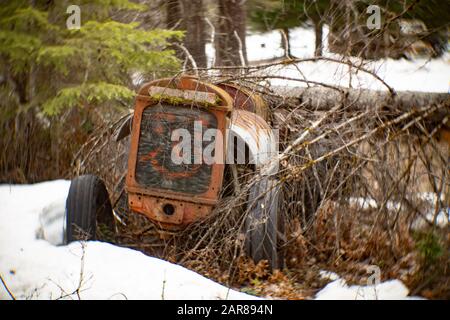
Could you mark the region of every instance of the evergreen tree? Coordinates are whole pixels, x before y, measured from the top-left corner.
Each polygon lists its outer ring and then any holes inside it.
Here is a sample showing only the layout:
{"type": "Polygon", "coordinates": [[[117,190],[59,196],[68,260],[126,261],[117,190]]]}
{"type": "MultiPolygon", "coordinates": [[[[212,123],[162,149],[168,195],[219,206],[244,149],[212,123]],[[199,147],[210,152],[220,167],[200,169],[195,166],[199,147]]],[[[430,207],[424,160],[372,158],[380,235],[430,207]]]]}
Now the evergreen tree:
{"type": "Polygon", "coordinates": [[[95,105],[108,101],[130,101],[133,96],[132,86],[133,76],[137,72],[145,74],[156,72],[161,74],[160,70],[175,71],[178,63],[171,50],[166,49],[170,38],[179,38],[183,35],[177,31],[155,30],[148,31],[140,29],[138,23],[124,23],[108,19],[109,13],[114,10],[142,10],[146,8],[124,0],[98,0],[85,5],[80,2],[82,25],[80,29],[69,30],[65,28],[66,6],[55,2],[50,6],[41,5],[29,6],[26,1],[14,1],[0,9],[0,51],[3,69],[1,72],[7,80],[5,84],[22,105],[26,104],[32,107],[36,107],[50,115],[58,114],[61,109],[77,106],[95,105]]]}
{"type": "Polygon", "coordinates": [[[132,106],[137,75],[149,79],[174,74],[181,64],[168,47],[170,40],[180,40],[184,34],[179,31],[157,30],[146,30],[140,27],[140,23],[116,20],[125,13],[146,10],[145,6],[125,0],[63,1],[36,0],[32,1],[16,0],[3,3],[0,9],[0,148],[3,152],[0,159],[0,180],[33,181],[58,177],[65,173],[72,156],[83,142],[92,128],[93,119],[98,122],[116,116],[120,110],[126,110],[132,106]],[[81,8],[81,28],[70,30],[66,27],[67,7],[73,3],[81,8]],[[20,179],[11,178],[12,172],[20,172],[20,179]]]}

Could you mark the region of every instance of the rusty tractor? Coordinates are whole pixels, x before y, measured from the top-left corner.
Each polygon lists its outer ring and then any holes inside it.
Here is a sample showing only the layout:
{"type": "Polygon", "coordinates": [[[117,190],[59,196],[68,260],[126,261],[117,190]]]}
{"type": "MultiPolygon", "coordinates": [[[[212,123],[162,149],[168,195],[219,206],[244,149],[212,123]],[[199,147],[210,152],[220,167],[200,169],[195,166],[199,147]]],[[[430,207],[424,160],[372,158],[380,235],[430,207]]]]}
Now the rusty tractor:
{"type": "MultiPolygon", "coordinates": [[[[178,232],[194,222],[202,221],[209,216],[220,200],[226,166],[240,165],[239,159],[251,164],[259,178],[248,190],[247,208],[244,229],[246,254],[256,261],[267,259],[272,268],[279,268],[282,260],[277,245],[280,236],[281,224],[278,202],[280,190],[276,182],[277,166],[273,164],[278,154],[276,136],[267,121],[268,109],[262,98],[255,93],[234,84],[215,85],[203,82],[194,77],[184,76],[179,78],[155,80],[142,86],[137,95],[133,115],[118,129],[117,140],[129,136],[130,140],[125,186],[127,203],[130,213],[143,216],[157,226],[161,232],[178,232]]],[[[72,180],[66,204],[66,228],[65,235],[67,242],[78,240],[81,232],[90,239],[95,239],[98,225],[102,223],[111,226],[115,223],[113,210],[105,184],[95,175],[83,175],[72,180]]]]}

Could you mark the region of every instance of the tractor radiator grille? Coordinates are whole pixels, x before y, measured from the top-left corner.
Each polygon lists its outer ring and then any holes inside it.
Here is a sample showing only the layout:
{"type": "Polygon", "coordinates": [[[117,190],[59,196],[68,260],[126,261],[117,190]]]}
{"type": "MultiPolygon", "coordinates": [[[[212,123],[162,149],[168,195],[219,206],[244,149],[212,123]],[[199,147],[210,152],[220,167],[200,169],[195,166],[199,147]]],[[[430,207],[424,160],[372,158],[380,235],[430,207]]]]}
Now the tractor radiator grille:
{"type": "MultiPolygon", "coordinates": [[[[143,187],[161,189],[190,194],[202,194],[208,190],[211,178],[212,166],[204,163],[203,158],[200,164],[194,164],[194,127],[198,132],[201,127],[201,137],[207,129],[217,129],[217,121],[214,115],[202,109],[160,104],[145,109],[142,116],[136,168],[136,181],[143,187]],[[190,164],[175,164],[171,157],[172,149],[183,140],[171,141],[173,131],[178,129],[185,129],[184,134],[189,131],[190,137],[190,164]]],[[[203,141],[201,153],[212,141],[203,141]]],[[[185,147],[184,151],[189,151],[185,147]]]]}

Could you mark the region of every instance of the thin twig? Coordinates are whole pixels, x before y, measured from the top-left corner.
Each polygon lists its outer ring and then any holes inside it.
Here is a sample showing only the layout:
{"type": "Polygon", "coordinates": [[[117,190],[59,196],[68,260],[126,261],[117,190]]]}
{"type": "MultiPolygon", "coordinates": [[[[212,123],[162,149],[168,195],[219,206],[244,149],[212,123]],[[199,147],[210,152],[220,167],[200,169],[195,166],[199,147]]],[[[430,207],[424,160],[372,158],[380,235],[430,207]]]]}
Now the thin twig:
{"type": "Polygon", "coordinates": [[[1,274],[0,276],[0,280],[5,288],[8,294],[11,298],[12,300],[16,300],[15,296],[13,294],[8,287],[1,274]]]}

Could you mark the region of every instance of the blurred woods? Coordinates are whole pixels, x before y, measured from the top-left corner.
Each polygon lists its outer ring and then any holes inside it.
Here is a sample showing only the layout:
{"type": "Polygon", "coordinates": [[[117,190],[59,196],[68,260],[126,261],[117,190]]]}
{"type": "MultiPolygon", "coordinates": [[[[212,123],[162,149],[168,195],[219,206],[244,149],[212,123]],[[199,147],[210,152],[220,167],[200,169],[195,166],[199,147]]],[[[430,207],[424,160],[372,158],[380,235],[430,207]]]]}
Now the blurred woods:
{"type": "Polygon", "coordinates": [[[398,1],[380,0],[370,1],[335,1],[331,0],[303,1],[296,0],[272,1],[273,9],[268,11],[264,9],[265,1],[254,0],[257,9],[260,3],[260,9],[255,10],[253,19],[259,28],[273,29],[273,27],[279,28],[286,34],[286,38],[289,43],[289,29],[300,25],[313,26],[315,33],[315,56],[322,56],[322,47],[325,40],[323,36],[323,25],[329,25],[329,35],[327,41],[331,52],[358,57],[377,59],[388,57],[399,58],[409,51],[421,41],[431,46],[433,56],[441,55],[446,48],[450,5],[444,2],[431,0],[421,1],[414,0],[398,1]],[[367,9],[376,5],[380,10],[380,28],[368,26],[368,17],[375,12],[367,9]]]}

